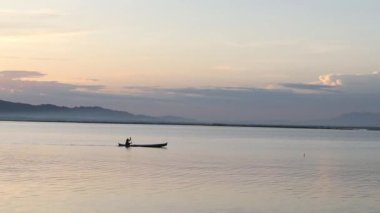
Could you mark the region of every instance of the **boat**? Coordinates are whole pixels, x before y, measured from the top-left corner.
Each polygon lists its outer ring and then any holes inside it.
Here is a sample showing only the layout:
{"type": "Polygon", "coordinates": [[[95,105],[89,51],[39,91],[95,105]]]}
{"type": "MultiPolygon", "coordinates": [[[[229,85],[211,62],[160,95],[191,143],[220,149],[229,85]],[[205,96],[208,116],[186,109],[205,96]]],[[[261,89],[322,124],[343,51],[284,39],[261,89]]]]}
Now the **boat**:
{"type": "Polygon", "coordinates": [[[153,144],[132,144],[128,146],[125,145],[127,144],[121,143],[117,144],[120,146],[118,147],[128,147],[126,148],[131,147],[144,147],[157,148],[161,148],[167,146],[167,143],[153,144]]]}

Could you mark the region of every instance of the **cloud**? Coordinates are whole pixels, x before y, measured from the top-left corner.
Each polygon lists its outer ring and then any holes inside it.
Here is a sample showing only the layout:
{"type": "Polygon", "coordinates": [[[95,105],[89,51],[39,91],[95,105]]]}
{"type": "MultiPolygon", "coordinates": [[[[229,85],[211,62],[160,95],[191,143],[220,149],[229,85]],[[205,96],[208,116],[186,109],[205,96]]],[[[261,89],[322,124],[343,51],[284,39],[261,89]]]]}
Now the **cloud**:
{"type": "Polygon", "coordinates": [[[18,80],[22,78],[37,78],[45,76],[45,74],[39,72],[33,71],[1,71],[0,74],[0,78],[4,80],[18,80]]]}
{"type": "Polygon", "coordinates": [[[341,93],[362,94],[371,94],[380,93],[380,72],[372,72],[374,73],[360,74],[327,74],[319,76],[318,81],[307,83],[283,83],[272,85],[271,86],[276,89],[283,88],[289,89],[294,92],[303,92],[307,91],[318,92],[337,92],[341,93]]]}
{"type": "Polygon", "coordinates": [[[319,77],[320,83],[324,85],[328,85],[336,87],[341,91],[349,93],[375,94],[373,93],[380,94],[380,72],[374,72],[367,74],[333,74],[323,75],[319,77]]]}
{"type": "Polygon", "coordinates": [[[343,75],[329,74],[329,78],[321,78],[325,80],[312,83],[281,83],[282,87],[278,87],[270,89],[253,87],[219,87],[201,88],[189,87],[185,88],[139,87],[125,87],[123,93],[117,94],[106,93],[107,89],[103,85],[91,84],[87,85],[77,84],[70,84],[53,81],[43,81],[39,79],[45,75],[35,71],[2,71],[0,75],[0,99],[38,104],[47,103],[70,106],[87,105],[95,105],[140,114],[155,115],[159,116],[166,115],[182,116],[205,121],[230,122],[275,123],[281,120],[291,122],[329,118],[337,116],[343,113],[356,112],[380,112],[380,89],[373,90],[380,87],[380,79],[378,73],[355,75],[343,75]],[[341,79],[341,84],[333,86],[329,83],[341,79]],[[296,92],[299,90],[315,91],[312,93],[296,92]]]}
{"type": "MultiPolygon", "coordinates": [[[[216,99],[227,100],[241,99],[243,95],[248,97],[254,93],[259,94],[264,94],[270,92],[274,92],[264,89],[251,87],[220,87],[198,88],[189,87],[185,88],[172,88],[150,87],[133,87],[127,86],[129,87],[124,87],[129,94],[142,95],[149,97],[159,97],[163,99],[178,98],[191,98],[196,99],[200,98],[202,99],[204,98],[216,100],[216,99]]],[[[277,92],[281,92],[279,89],[277,92]]]]}
{"type": "Polygon", "coordinates": [[[80,85],[70,84],[53,81],[41,81],[37,79],[46,75],[36,71],[0,71],[0,87],[1,95],[14,95],[18,94],[22,97],[30,96],[31,97],[42,94],[47,95],[54,96],[58,96],[61,94],[70,94],[75,95],[76,92],[81,91],[90,91],[94,92],[99,91],[105,87],[101,85],[80,85]]]}
{"type": "MultiPolygon", "coordinates": [[[[342,75],[332,74],[322,75],[317,81],[309,83],[281,83],[269,88],[245,87],[194,88],[171,88],[149,87],[126,87],[126,91],[131,91],[135,95],[148,97],[165,100],[168,106],[180,105],[189,111],[181,111],[185,115],[211,120],[224,119],[230,121],[237,120],[241,121],[246,120],[256,121],[275,120],[286,120],[290,121],[319,119],[333,117],[346,113],[358,111],[361,112],[380,112],[380,77],[379,73],[369,73],[371,74],[342,75]]],[[[167,107],[175,112],[180,110],[167,107]]]]}
{"type": "Polygon", "coordinates": [[[306,90],[308,91],[325,92],[335,92],[335,87],[331,85],[319,84],[313,84],[295,83],[284,83],[280,85],[286,88],[293,89],[296,91],[302,91],[306,90]]]}
{"type": "MultiPolygon", "coordinates": [[[[263,122],[283,120],[293,121],[309,120],[334,117],[342,113],[357,111],[379,111],[380,103],[380,97],[369,94],[359,96],[348,93],[325,92],[321,93],[297,93],[291,90],[278,89],[274,90],[262,89],[253,87],[251,88],[180,88],[176,89],[160,88],[138,88],[144,91],[139,94],[149,94],[149,97],[165,100],[162,106],[170,112],[195,118],[216,121],[240,121],[263,122]]],[[[318,90],[324,90],[326,86],[311,86],[318,90]]],[[[304,85],[291,85],[297,88],[306,86],[304,85]]]]}
{"type": "Polygon", "coordinates": [[[342,83],[341,79],[337,79],[336,76],[338,75],[330,74],[325,74],[327,75],[323,75],[319,76],[319,83],[321,83],[323,85],[334,86],[338,86],[342,85],[342,83]]]}

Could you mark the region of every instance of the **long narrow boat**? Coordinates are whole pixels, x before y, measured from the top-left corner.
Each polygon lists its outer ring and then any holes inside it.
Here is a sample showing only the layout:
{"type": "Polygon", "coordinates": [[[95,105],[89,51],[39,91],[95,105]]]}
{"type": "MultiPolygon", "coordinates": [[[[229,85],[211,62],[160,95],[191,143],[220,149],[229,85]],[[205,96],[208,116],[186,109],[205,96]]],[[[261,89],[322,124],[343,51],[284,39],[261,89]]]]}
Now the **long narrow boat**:
{"type": "Polygon", "coordinates": [[[130,146],[126,146],[126,144],[122,144],[120,143],[117,145],[125,147],[144,147],[157,148],[161,148],[167,146],[167,143],[155,144],[131,144],[130,146]]]}

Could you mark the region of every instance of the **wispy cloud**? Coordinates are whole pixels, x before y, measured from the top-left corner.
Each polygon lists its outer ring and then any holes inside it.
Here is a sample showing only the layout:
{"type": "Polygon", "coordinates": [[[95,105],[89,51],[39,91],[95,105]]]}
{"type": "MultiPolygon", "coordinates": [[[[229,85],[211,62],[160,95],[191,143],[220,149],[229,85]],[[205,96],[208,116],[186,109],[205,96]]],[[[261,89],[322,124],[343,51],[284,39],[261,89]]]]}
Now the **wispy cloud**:
{"type": "Polygon", "coordinates": [[[296,40],[258,40],[252,41],[243,42],[229,41],[222,41],[221,44],[227,47],[234,48],[257,49],[264,49],[262,50],[270,49],[274,49],[278,50],[292,48],[293,50],[302,51],[313,54],[319,54],[335,52],[343,51],[352,48],[350,44],[343,41],[321,40],[304,40],[300,39],[296,40]]]}
{"type": "Polygon", "coordinates": [[[0,78],[3,80],[8,80],[12,81],[19,80],[25,78],[37,78],[45,76],[45,74],[35,71],[1,71],[0,74],[0,78]]]}
{"type": "Polygon", "coordinates": [[[55,17],[64,15],[64,13],[53,9],[47,8],[40,8],[42,9],[30,10],[25,10],[7,9],[1,9],[0,12],[0,16],[5,16],[20,17],[55,17]]]}
{"type": "Polygon", "coordinates": [[[5,39],[17,41],[21,39],[27,39],[30,41],[31,38],[36,38],[40,40],[46,38],[46,37],[61,38],[73,37],[82,36],[90,33],[91,31],[78,30],[72,29],[56,29],[47,27],[43,28],[37,27],[33,28],[34,27],[27,29],[21,29],[23,28],[18,29],[4,30],[6,29],[1,30],[0,28],[0,38],[5,39]]]}
{"type": "Polygon", "coordinates": [[[15,60],[21,60],[26,61],[24,60],[37,61],[68,61],[71,59],[67,58],[51,57],[22,57],[18,56],[4,55],[0,55],[0,59],[15,60]]]}
{"type": "Polygon", "coordinates": [[[105,87],[101,85],[79,85],[63,83],[55,81],[42,81],[38,79],[45,76],[45,74],[35,71],[0,71],[0,90],[3,95],[15,94],[17,93],[23,97],[28,96],[32,97],[41,94],[54,96],[58,96],[61,94],[73,94],[77,91],[88,91],[95,92],[100,90],[105,87]]]}
{"type": "Polygon", "coordinates": [[[280,85],[286,88],[298,90],[304,91],[305,90],[309,91],[322,92],[336,92],[335,87],[330,85],[317,84],[313,84],[295,83],[284,83],[280,85]]]}
{"type": "Polygon", "coordinates": [[[236,71],[242,71],[246,69],[240,67],[228,65],[220,65],[212,67],[212,70],[221,71],[233,72],[236,71]]]}
{"type": "Polygon", "coordinates": [[[44,41],[48,38],[52,38],[56,39],[63,38],[70,38],[87,34],[93,31],[86,29],[75,23],[68,25],[64,18],[67,18],[70,14],[52,9],[46,8],[45,9],[27,10],[4,9],[0,10],[0,41],[10,42],[29,41],[44,41]]]}

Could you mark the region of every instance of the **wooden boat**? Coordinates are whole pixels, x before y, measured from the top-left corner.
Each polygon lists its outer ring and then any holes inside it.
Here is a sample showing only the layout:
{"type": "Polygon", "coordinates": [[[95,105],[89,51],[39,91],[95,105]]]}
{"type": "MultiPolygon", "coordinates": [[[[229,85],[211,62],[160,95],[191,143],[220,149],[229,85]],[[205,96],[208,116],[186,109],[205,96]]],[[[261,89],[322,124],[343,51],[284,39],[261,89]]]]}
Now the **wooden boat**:
{"type": "Polygon", "coordinates": [[[167,143],[155,144],[131,144],[130,146],[126,146],[126,144],[122,144],[120,143],[118,144],[120,148],[120,146],[127,147],[127,148],[130,147],[144,147],[157,148],[161,148],[167,146],[167,143]]]}

